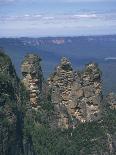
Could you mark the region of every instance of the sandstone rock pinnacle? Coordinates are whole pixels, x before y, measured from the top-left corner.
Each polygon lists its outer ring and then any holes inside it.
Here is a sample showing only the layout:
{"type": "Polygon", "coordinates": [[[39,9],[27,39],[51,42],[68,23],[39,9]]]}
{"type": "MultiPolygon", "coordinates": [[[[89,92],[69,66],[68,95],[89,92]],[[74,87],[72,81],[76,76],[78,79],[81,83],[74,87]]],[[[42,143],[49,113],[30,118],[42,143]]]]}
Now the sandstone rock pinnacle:
{"type": "Polygon", "coordinates": [[[36,107],[39,106],[39,103],[41,99],[42,91],[42,80],[43,78],[42,71],[40,63],[41,59],[37,55],[33,54],[28,54],[25,58],[23,62],[22,61],[21,70],[23,77],[23,82],[25,86],[29,92],[30,100],[30,104],[31,102],[32,107],[36,107]]]}
{"type": "Polygon", "coordinates": [[[65,58],[62,58],[60,63],[57,67],[55,71],[50,77],[48,80],[48,84],[50,89],[51,89],[51,101],[54,105],[55,114],[57,119],[58,125],[60,127],[69,128],[70,126],[74,127],[80,122],[86,122],[98,120],[101,116],[102,106],[102,101],[101,80],[101,73],[98,67],[95,63],[93,63],[86,65],[84,70],[78,75],[78,73],[74,71],[69,60],[64,57],[65,58]],[[66,110],[61,110],[64,109],[66,110]]]}

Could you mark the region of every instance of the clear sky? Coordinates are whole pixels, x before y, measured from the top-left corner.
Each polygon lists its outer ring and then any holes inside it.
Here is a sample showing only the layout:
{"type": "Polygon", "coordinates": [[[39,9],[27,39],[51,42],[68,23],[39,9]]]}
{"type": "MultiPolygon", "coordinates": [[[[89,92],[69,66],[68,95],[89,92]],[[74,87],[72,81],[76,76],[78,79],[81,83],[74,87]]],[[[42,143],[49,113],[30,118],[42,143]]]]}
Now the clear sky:
{"type": "Polygon", "coordinates": [[[111,34],[116,34],[116,0],[0,0],[0,37],[14,37],[27,36],[31,37],[50,36],[69,36],[88,35],[111,34]]]}

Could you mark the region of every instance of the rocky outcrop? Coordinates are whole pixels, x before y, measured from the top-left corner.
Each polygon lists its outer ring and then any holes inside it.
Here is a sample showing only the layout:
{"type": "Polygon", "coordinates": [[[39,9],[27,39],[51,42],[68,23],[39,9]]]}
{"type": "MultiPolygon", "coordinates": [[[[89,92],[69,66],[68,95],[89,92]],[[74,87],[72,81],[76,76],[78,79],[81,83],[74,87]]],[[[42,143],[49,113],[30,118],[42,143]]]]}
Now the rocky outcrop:
{"type": "Polygon", "coordinates": [[[69,60],[65,58],[62,58],[60,63],[57,67],[55,71],[50,77],[48,80],[49,89],[51,89],[51,101],[54,105],[55,116],[57,117],[58,126],[61,127],[65,128],[74,127],[79,123],[77,122],[87,122],[97,120],[101,117],[102,105],[102,101],[101,80],[101,73],[97,65],[93,63],[86,65],[85,69],[81,72],[77,72],[73,71],[73,69],[69,60]]]}
{"type": "Polygon", "coordinates": [[[102,111],[102,93],[101,76],[101,72],[98,67],[97,64],[93,63],[89,63],[91,64],[86,65],[84,70],[82,72],[80,76],[81,83],[81,87],[80,90],[83,91],[83,97],[78,99],[78,103],[77,118],[80,119],[81,119],[82,116],[82,120],[85,122],[87,122],[92,121],[100,119],[102,111]],[[84,106],[86,108],[81,108],[84,106]]]}
{"type": "Polygon", "coordinates": [[[42,96],[42,88],[43,78],[42,71],[40,63],[41,60],[38,56],[33,54],[28,54],[30,55],[27,55],[22,63],[21,67],[21,71],[23,76],[23,80],[22,80],[25,86],[29,93],[30,98],[30,102],[32,106],[32,107],[36,108],[40,106],[40,104],[39,104],[41,100],[42,96]]]}
{"type": "Polygon", "coordinates": [[[57,121],[58,127],[69,128],[69,120],[68,109],[71,99],[71,88],[74,81],[74,76],[72,67],[70,62],[66,58],[62,58],[61,61],[60,66],[59,64],[55,71],[53,75],[48,79],[49,88],[51,89],[51,101],[54,105],[55,116],[57,121]]]}
{"type": "Polygon", "coordinates": [[[116,94],[115,93],[111,93],[107,96],[106,100],[108,103],[109,108],[110,106],[110,109],[115,110],[116,110],[116,94]]]}

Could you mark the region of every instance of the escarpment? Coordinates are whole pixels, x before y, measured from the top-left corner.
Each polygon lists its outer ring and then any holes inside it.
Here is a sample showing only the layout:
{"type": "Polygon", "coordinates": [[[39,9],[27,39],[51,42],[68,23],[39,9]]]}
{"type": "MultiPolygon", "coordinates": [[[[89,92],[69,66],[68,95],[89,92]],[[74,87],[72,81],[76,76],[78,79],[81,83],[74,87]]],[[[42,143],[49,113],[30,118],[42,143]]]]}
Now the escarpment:
{"type": "Polygon", "coordinates": [[[22,146],[22,131],[21,127],[23,123],[22,120],[22,115],[20,109],[21,104],[20,91],[20,82],[16,74],[15,70],[9,57],[3,53],[3,52],[0,48],[0,155],[20,155],[20,152],[21,154],[23,148],[18,146],[22,146]]]}

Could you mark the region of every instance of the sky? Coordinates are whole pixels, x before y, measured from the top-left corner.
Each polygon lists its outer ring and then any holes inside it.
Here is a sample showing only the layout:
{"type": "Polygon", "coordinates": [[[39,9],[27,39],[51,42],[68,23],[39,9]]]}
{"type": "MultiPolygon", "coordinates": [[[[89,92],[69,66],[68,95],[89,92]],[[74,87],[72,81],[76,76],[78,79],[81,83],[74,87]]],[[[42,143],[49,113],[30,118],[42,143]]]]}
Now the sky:
{"type": "Polygon", "coordinates": [[[33,37],[56,36],[72,36],[89,35],[116,34],[116,0],[0,0],[0,37],[33,37]]]}

